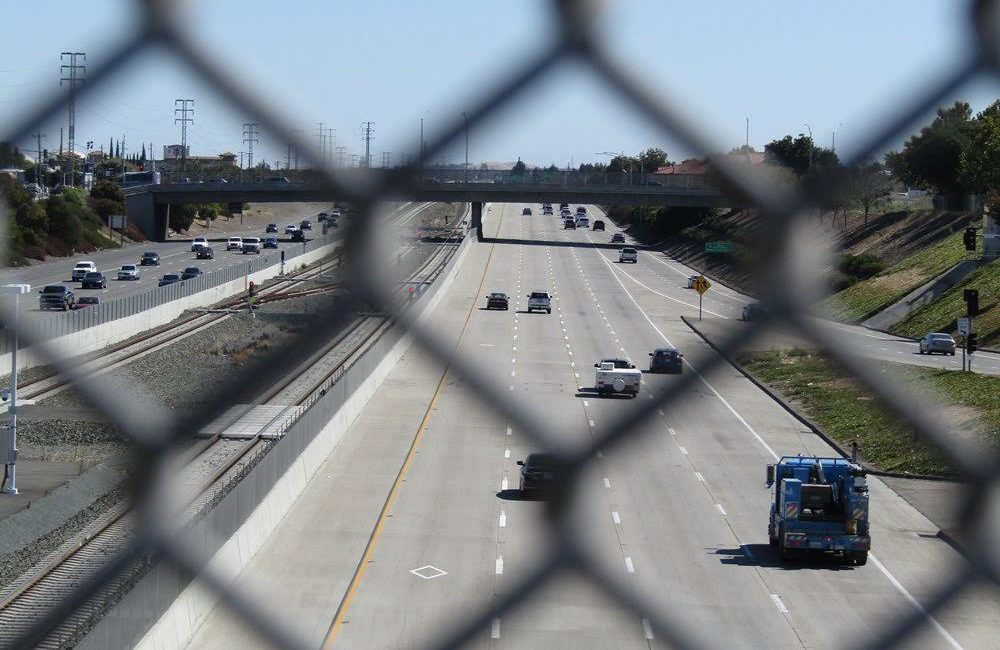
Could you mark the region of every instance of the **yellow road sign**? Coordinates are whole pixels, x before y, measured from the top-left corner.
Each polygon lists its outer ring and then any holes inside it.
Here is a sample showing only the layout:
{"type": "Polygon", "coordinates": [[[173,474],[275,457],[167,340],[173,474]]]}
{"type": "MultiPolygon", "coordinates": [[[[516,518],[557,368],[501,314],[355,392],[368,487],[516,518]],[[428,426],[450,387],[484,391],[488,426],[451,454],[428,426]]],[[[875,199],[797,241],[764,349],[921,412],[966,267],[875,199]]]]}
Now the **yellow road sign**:
{"type": "Polygon", "coordinates": [[[705,293],[712,286],[708,279],[700,275],[692,281],[692,286],[700,295],[705,293]]]}

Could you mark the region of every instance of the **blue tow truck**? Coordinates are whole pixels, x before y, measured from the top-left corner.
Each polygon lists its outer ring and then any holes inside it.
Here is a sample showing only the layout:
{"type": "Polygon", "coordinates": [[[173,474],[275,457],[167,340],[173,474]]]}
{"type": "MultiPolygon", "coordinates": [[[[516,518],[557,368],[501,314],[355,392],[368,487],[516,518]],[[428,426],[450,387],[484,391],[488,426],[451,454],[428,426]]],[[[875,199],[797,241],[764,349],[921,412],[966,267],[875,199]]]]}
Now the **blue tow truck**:
{"type": "Polygon", "coordinates": [[[819,552],[840,557],[846,564],[866,565],[870,543],[869,518],[869,497],[865,471],[856,461],[856,450],[852,459],[811,457],[802,455],[782,457],[777,464],[767,466],[767,488],[774,486],[768,529],[770,546],[777,548],[781,560],[803,557],[810,552],[819,552]]]}

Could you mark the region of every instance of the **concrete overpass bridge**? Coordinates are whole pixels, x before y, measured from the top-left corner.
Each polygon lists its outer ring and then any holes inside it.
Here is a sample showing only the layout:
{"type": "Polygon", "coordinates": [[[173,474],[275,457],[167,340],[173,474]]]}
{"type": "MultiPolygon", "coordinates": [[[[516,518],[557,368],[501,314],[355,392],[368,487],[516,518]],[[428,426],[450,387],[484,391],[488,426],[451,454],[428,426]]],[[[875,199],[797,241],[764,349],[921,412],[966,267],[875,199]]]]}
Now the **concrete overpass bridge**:
{"type": "MultiPolygon", "coordinates": [[[[472,204],[473,226],[481,224],[482,203],[579,203],[609,205],[651,205],[671,207],[726,207],[733,204],[732,198],[723,193],[713,179],[705,175],[585,172],[572,171],[536,172],[516,175],[508,171],[478,170],[440,170],[430,169],[406,178],[383,198],[391,201],[400,200],[446,202],[466,202],[472,204]]],[[[126,189],[126,211],[130,219],[152,240],[166,240],[170,206],[195,203],[319,202],[351,199],[326,186],[309,172],[273,172],[293,175],[266,177],[240,171],[226,176],[214,175],[208,178],[170,176],[163,178],[161,183],[126,189]]],[[[347,173],[348,184],[356,177],[358,184],[369,184],[380,179],[381,170],[355,170],[347,173]]]]}

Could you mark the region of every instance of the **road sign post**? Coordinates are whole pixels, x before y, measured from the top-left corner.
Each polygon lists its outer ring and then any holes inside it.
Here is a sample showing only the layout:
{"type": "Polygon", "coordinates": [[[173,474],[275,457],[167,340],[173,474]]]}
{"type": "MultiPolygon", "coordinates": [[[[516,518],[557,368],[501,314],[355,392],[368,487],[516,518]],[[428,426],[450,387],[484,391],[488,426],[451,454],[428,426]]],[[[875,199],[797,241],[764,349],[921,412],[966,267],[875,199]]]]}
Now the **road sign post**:
{"type": "Polygon", "coordinates": [[[711,283],[703,275],[699,275],[692,281],[691,286],[699,293],[699,321],[702,321],[702,306],[704,293],[711,287],[711,283]]]}

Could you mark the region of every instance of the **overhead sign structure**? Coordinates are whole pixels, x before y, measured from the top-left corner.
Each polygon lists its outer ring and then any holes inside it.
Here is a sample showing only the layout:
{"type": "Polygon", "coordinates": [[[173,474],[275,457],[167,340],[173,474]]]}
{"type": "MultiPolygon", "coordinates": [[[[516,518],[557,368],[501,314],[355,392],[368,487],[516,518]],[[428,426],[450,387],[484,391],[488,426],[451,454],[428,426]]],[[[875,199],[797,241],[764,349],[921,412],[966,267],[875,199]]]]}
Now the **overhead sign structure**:
{"type": "Polygon", "coordinates": [[[714,241],[710,242],[705,242],[704,251],[710,253],[730,253],[732,250],[732,244],[728,241],[714,241]]]}
{"type": "Polygon", "coordinates": [[[704,294],[711,286],[709,280],[702,275],[699,275],[692,281],[691,286],[699,293],[699,321],[702,320],[702,299],[704,294]]]}

